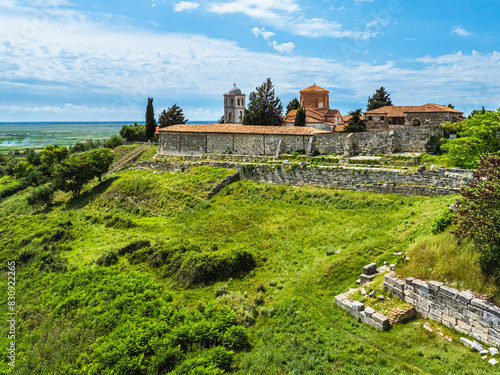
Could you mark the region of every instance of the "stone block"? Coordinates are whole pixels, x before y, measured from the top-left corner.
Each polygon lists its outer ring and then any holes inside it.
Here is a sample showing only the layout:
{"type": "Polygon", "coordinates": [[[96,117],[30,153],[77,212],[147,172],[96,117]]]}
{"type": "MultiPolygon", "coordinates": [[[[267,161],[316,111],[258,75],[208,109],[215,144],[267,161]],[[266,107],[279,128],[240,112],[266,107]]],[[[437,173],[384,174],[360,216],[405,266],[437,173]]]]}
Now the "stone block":
{"type": "Polygon", "coordinates": [[[409,278],[406,278],[405,282],[407,286],[411,286],[411,284],[415,278],[411,277],[407,277],[409,278]]]}
{"type": "Polygon", "coordinates": [[[368,275],[372,275],[377,273],[377,267],[376,263],[371,263],[363,267],[363,274],[368,275]]]}
{"type": "Polygon", "coordinates": [[[454,317],[447,314],[443,313],[442,318],[443,325],[446,321],[447,324],[446,325],[453,328],[453,327],[457,325],[457,319],[454,317]]]}
{"type": "Polygon", "coordinates": [[[458,303],[464,306],[467,306],[470,302],[474,296],[471,292],[467,291],[462,291],[457,294],[456,299],[458,303]]]}
{"type": "Polygon", "coordinates": [[[487,341],[488,343],[493,345],[500,346],[500,338],[497,336],[488,335],[488,339],[487,341]]]}
{"type": "Polygon", "coordinates": [[[473,346],[472,345],[472,342],[466,338],[465,337],[461,337],[460,340],[461,343],[469,347],[473,346]]]}
{"type": "Polygon", "coordinates": [[[335,297],[335,301],[337,305],[341,306],[342,302],[347,298],[346,294],[340,294],[336,296],[335,297]]]}
{"type": "Polygon", "coordinates": [[[442,315],[436,314],[431,313],[433,312],[429,312],[428,315],[428,319],[430,319],[437,322],[441,323],[442,319],[442,315]]]}
{"type": "Polygon", "coordinates": [[[453,288],[443,285],[441,286],[440,287],[438,293],[438,297],[442,298],[445,300],[450,300],[455,299],[458,294],[458,290],[453,288]]]}
{"type": "Polygon", "coordinates": [[[425,282],[422,280],[418,279],[414,279],[411,283],[412,287],[413,285],[414,293],[421,295],[421,289],[423,284],[424,286],[425,282]]]}
{"type": "Polygon", "coordinates": [[[460,320],[457,320],[457,326],[463,330],[469,332],[471,331],[472,327],[469,323],[468,325],[467,323],[460,320]]]}
{"type": "Polygon", "coordinates": [[[458,332],[463,334],[470,335],[470,331],[460,328],[458,325],[453,328],[458,332]]]}
{"type": "Polygon", "coordinates": [[[367,317],[369,318],[373,317],[371,316],[377,311],[375,310],[374,309],[370,307],[366,307],[364,311],[367,317]]]}
{"type": "Polygon", "coordinates": [[[429,291],[429,295],[430,294],[434,296],[437,296],[440,287],[444,285],[444,283],[432,280],[427,282],[429,291]]]}
{"type": "Polygon", "coordinates": [[[385,316],[382,314],[378,312],[375,312],[371,317],[374,321],[384,326],[386,325],[390,325],[389,319],[385,316]]]}
{"type": "Polygon", "coordinates": [[[448,311],[448,315],[449,315],[457,319],[458,320],[467,320],[468,322],[468,318],[463,315],[459,310],[451,308],[449,308],[448,311]]]}
{"type": "Polygon", "coordinates": [[[493,314],[488,311],[484,311],[483,315],[484,316],[482,317],[488,321],[492,322],[494,324],[500,324],[500,319],[498,316],[493,314]]]}
{"type": "Polygon", "coordinates": [[[475,352],[479,352],[483,350],[484,349],[482,345],[478,342],[474,340],[471,345],[471,350],[475,352]]]}
{"type": "Polygon", "coordinates": [[[486,342],[488,339],[488,332],[486,329],[486,333],[484,329],[476,327],[473,326],[471,330],[471,336],[481,341],[486,342]]]}
{"type": "Polygon", "coordinates": [[[362,274],[360,277],[360,285],[362,285],[373,280],[374,277],[378,275],[374,274],[370,275],[362,274]]]}
{"type": "Polygon", "coordinates": [[[489,350],[490,354],[493,356],[499,354],[499,353],[498,349],[494,347],[490,347],[489,350]]]}
{"type": "Polygon", "coordinates": [[[364,304],[358,301],[353,301],[352,303],[352,307],[354,311],[363,311],[365,308],[364,304]]]}
{"type": "Polygon", "coordinates": [[[488,362],[489,363],[492,365],[496,365],[498,362],[495,358],[491,358],[488,362]]]}

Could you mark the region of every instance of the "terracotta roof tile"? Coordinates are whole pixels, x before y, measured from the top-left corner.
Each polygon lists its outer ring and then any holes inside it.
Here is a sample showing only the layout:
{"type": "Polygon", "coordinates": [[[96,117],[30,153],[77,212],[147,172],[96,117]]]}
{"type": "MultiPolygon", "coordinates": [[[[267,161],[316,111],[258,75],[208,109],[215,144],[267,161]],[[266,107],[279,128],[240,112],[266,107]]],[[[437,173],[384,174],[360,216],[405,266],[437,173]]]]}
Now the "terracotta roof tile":
{"type": "Polygon", "coordinates": [[[299,91],[300,92],[329,92],[329,91],[325,89],[314,84],[314,85],[308,87],[304,89],[299,91]]]}
{"type": "Polygon", "coordinates": [[[385,114],[389,117],[404,117],[404,113],[425,112],[443,112],[464,113],[450,107],[429,103],[421,106],[387,106],[370,111],[364,112],[365,116],[368,114],[385,114]]]}
{"type": "Polygon", "coordinates": [[[294,135],[312,135],[316,133],[329,133],[328,131],[307,127],[281,126],[265,126],[249,125],[227,124],[213,124],[209,125],[205,124],[190,124],[186,125],[175,125],[160,129],[159,132],[179,132],[214,133],[230,133],[253,134],[271,134],[294,135]]]}

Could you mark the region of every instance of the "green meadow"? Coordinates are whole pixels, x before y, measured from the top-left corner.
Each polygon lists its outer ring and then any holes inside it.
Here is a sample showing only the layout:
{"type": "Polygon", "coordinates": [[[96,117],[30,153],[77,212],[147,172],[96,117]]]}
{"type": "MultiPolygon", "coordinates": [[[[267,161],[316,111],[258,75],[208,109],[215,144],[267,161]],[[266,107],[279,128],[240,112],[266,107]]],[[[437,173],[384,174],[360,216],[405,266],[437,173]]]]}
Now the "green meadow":
{"type": "MultiPolygon", "coordinates": [[[[142,170],[125,170],[106,177],[102,183],[89,185],[77,200],[68,193],[57,192],[53,206],[48,208],[28,206],[26,189],[0,202],[0,260],[4,271],[9,260],[17,263],[18,329],[16,367],[12,374],[288,374],[486,374],[499,373],[460,343],[458,334],[443,326],[441,331],[453,338],[452,343],[424,329],[422,319],[395,326],[387,333],[362,324],[335,305],[334,296],[354,287],[364,265],[371,262],[398,263],[393,253],[425,247],[432,221],[458,197],[404,197],[310,187],[281,186],[243,181],[232,183],[209,201],[206,196],[213,186],[235,171],[206,167],[194,167],[185,173],[164,173],[142,170]]],[[[2,270],[0,312],[6,313],[7,274],[2,270]]],[[[0,360],[0,371],[7,374],[11,370],[4,355],[0,360]]],[[[7,347],[6,334],[0,340],[2,347],[7,347]]],[[[447,248],[449,255],[458,250],[447,248]]]]}

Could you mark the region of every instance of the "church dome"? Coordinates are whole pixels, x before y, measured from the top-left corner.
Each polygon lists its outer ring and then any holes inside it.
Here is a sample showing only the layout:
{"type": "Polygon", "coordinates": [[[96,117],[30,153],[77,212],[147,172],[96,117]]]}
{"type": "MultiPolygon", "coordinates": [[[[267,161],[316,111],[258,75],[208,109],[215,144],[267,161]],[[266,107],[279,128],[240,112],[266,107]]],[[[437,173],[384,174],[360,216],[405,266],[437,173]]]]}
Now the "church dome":
{"type": "Polygon", "coordinates": [[[230,95],[242,95],[242,91],[237,87],[236,86],[235,84],[234,87],[229,90],[227,94],[230,95]]]}

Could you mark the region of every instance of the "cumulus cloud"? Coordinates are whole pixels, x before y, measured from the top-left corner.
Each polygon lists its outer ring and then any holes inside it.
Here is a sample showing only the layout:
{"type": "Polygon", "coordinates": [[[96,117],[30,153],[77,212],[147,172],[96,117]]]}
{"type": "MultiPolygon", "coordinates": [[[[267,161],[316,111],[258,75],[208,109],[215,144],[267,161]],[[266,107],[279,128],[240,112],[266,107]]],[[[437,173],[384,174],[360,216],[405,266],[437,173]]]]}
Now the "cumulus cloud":
{"type": "Polygon", "coordinates": [[[199,3],[195,2],[182,1],[174,5],[174,11],[179,12],[184,12],[182,11],[190,12],[197,9],[200,5],[199,3]]]}
{"type": "Polygon", "coordinates": [[[339,22],[317,17],[309,18],[303,16],[304,11],[299,5],[297,0],[235,0],[227,2],[217,2],[209,3],[208,7],[208,11],[219,14],[234,14],[241,13],[271,26],[291,33],[297,35],[316,38],[316,37],[351,38],[365,39],[376,35],[376,32],[349,30],[344,30],[339,22]]]}
{"type": "Polygon", "coordinates": [[[280,44],[270,38],[276,35],[276,34],[272,32],[268,31],[263,27],[261,28],[255,27],[251,30],[256,37],[261,36],[268,42],[269,46],[273,47],[277,52],[291,54],[295,47],[294,43],[290,42],[280,44]]]}
{"type": "MultiPolygon", "coordinates": [[[[267,53],[250,51],[231,41],[192,34],[182,34],[148,31],[139,25],[135,26],[128,19],[109,23],[109,15],[88,17],[74,11],[59,9],[29,34],[24,33],[26,25],[33,21],[32,12],[0,12],[0,91],[13,98],[11,104],[20,108],[0,107],[1,118],[6,119],[4,113],[30,113],[32,117],[23,119],[68,119],[76,113],[90,113],[96,119],[130,120],[143,118],[145,98],[154,96],[157,107],[170,105],[175,102],[194,111],[206,102],[211,112],[220,107],[217,101],[234,81],[245,92],[249,92],[267,76],[271,76],[280,96],[293,95],[314,82],[320,82],[332,91],[331,105],[341,101],[363,103],[376,87],[385,86],[391,93],[394,101],[402,105],[422,104],[433,100],[428,93],[436,93],[436,100],[458,104],[466,100],[469,106],[477,101],[478,105],[492,106],[500,102],[500,53],[458,53],[439,56],[424,56],[408,63],[391,61],[376,63],[353,62],[337,58],[320,58],[292,55],[293,43],[280,44],[269,37],[273,49],[267,53]],[[28,93],[32,101],[41,103],[36,107],[26,108],[17,98],[28,93]]],[[[258,27],[258,37],[268,31],[258,27]]],[[[193,118],[187,110],[186,117],[193,118]]]]}
{"type": "Polygon", "coordinates": [[[259,29],[258,27],[255,27],[251,29],[256,38],[257,37],[260,35],[266,40],[269,40],[272,36],[276,35],[275,33],[268,31],[266,31],[264,27],[259,29]]]}
{"type": "Polygon", "coordinates": [[[452,30],[452,33],[454,33],[460,36],[467,36],[471,35],[471,33],[463,28],[462,26],[458,26],[452,30]]]}

